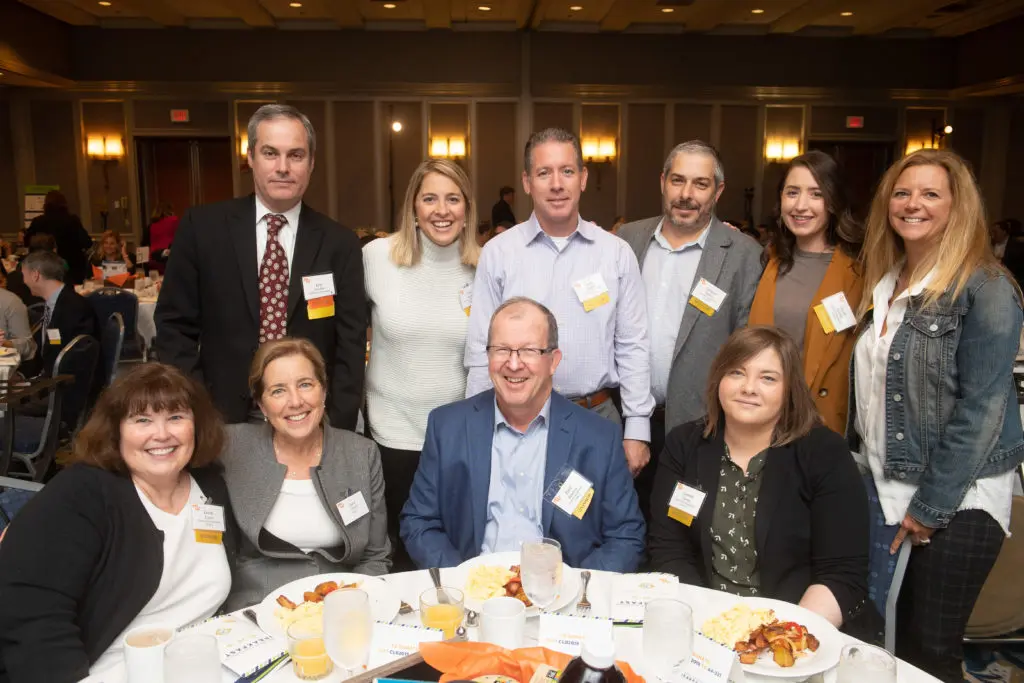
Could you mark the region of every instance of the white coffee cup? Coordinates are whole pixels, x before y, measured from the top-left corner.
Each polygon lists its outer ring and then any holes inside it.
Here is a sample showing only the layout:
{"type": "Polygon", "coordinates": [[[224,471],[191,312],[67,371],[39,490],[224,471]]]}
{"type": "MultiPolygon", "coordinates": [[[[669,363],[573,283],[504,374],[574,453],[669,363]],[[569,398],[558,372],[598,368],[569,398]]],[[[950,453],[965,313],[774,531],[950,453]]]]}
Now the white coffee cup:
{"type": "Polygon", "coordinates": [[[480,641],[491,643],[510,650],[520,648],[523,640],[526,620],[524,603],[513,597],[497,597],[489,599],[483,603],[480,616],[480,641]]]}
{"type": "Polygon", "coordinates": [[[164,625],[154,624],[131,629],[124,635],[123,642],[127,683],[164,683],[164,651],[167,645],[174,637],[174,628],[164,625]]]}

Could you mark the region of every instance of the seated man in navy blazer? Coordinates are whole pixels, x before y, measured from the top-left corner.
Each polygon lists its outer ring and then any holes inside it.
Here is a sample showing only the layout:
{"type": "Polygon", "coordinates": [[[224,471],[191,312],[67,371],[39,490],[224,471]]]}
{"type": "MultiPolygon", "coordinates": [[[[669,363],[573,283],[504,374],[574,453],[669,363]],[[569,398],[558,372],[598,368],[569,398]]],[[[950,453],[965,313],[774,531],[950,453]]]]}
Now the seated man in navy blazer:
{"type": "Polygon", "coordinates": [[[503,303],[491,317],[487,346],[489,374],[495,388],[431,411],[420,461],[400,522],[400,534],[412,559],[420,567],[450,567],[483,553],[519,550],[522,542],[547,537],[561,542],[564,562],[574,567],[623,572],[635,571],[644,551],[645,526],[624,454],[621,427],[553,392],[552,379],[561,358],[556,320],[546,307],[530,299],[518,296],[503,303]]]}

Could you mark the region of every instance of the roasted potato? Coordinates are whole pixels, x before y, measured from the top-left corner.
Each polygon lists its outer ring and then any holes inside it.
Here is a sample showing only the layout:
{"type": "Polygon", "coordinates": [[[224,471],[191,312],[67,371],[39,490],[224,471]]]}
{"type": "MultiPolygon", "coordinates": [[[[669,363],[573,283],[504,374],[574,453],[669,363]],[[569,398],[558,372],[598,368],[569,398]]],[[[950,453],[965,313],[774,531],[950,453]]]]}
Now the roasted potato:
{"type": "Polygon", "coordinates": [[[283,595],[279,595],[276,600],[279,605],[288,609],[293,610],[298,606],[283,595]]]}

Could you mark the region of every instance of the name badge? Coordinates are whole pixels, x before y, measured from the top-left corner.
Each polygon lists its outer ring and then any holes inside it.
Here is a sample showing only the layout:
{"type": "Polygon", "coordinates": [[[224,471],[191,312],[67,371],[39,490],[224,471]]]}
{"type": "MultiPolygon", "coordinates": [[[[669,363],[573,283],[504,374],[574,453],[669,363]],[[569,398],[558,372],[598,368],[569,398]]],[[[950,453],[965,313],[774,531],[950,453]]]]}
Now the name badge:
{"type": "Polygon", "coordinates": [[[610,302],[610,296],[606,285],[600,273],[596,273],[574,283],[573,287],[578,298],[583,305],[585,311],[589,312],[610,302]]]}
{"type": "Polygon", "coordinates": [[[224,508],[222,506],[206,504],[192,504],[192,521],[196,542],[210,544],[220,544],[225,530],[224,508]]]}
{"type": "Polygon", "coordinates": [[[813,308],[825,333],[840,332],[856,326],[856,318],[843,293],[843,291],[823,299],[821,303],[813,308]]]}
{"type": "Polygon", "coordinates": [[[61,345],[61,339],[60,330],[57,328],[48,328],[46,332],[49,344],[54,345],[61,345]]]}
{"type": "Polygon", "coordinates": [[[692,291],[688,303],[707,315],[712,316],[720,308],[726,297],[727,293],[705,279],[701,278],[692,291]]]}
{"type": "Polygon", "coordinates": [[[459,298],[460,306],[466,315],[470,315],[472,301],[473,283],[469,283],[459,290],[459,298]]]}
{"type": "Polygon", "coordinates": [[[555,506],[564,512],[579,519],[583,518],[592,501],[594,494],[594,488],[590,481],[574,470],[570,470],[556,492],[551,501],[555,506]]]}
{"type": "Polygon", "coordinates": [[[323,273],[325,274],[310,275],[302,277],[302,282],[304,294],[304,298],[308,301],[328,296],[333,297],[336,293],[334,279],[332,273],[323,273]]]}
{"type": "Polygon", "coordinates": [[[667,516],[687,526],[691,525],[694,518],[698,515],[707,494],[699,489],[678,482],[669,503],[667,516]]]}
{"type": "Polygon", "coordinates": [[[362,492],[358,491],[338,503],[337,502],[336,506],[342,518],[343,523],[348,526],[369,513],[369,510],[362,492]]]}

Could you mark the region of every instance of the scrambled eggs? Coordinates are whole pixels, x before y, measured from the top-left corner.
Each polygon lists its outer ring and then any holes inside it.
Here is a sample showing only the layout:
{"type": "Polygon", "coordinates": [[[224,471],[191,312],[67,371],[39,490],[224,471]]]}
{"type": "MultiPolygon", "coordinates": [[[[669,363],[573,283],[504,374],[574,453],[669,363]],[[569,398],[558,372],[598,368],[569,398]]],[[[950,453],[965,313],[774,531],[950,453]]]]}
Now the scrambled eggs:
{"type": "Polygon", "coordinates": [[[730,609],[706,621],[701,628],[701,632],[707,637],[730,649],[738,642],[747,640],[752,632],[764,624],[770,623],[776,620],[775,612],[770,609],[755,610],[744,604],[738,604],[730,609]]]}
{"type": "Polygon", "coordinates": [[[281,627],[282,631],[286,632],[290,625],[306,617],[317,617],[322,618],[323,610],[323,602],[303,602],[294,609],[290,609],[280,606],[275,609],[274,615],[281,627]]]}
{"type": "Polygon", "coordinates": [[[479,565],[470,568],[465,587],[465,592],[467,596],[476,600],[483,601],[495,597],[503,597],[507,595],[505,586],[515,575],[508,567],[483,565],[479,565]]]}

